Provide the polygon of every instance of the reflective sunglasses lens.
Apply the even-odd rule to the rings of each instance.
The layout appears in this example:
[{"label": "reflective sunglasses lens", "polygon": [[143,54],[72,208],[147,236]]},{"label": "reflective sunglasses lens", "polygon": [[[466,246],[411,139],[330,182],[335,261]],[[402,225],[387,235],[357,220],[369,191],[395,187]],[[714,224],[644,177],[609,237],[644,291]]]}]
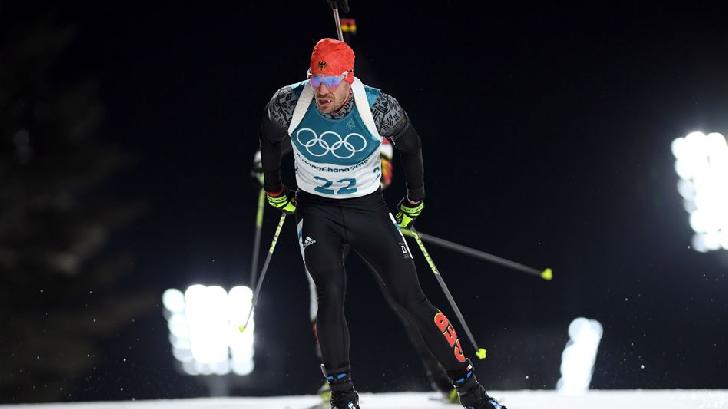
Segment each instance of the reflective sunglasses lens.
[{"label": "reflective sunglasses lens", "polygon": [[312,87],[316,88],[323,84],[329,87],[335,87],[339,85],[343,79],[342,77],[338,76],[312,76],[310,80]]}]

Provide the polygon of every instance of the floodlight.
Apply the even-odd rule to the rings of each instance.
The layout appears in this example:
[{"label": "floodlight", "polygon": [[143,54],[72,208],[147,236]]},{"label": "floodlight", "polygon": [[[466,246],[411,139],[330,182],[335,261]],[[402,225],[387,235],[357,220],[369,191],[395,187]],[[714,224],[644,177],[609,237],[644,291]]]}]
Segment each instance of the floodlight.
[{"label": "floodlight", "polygon": [[671,149],[676,159],[675,166],[676,172],[680,178],[677,188],[679,193],[683,199],[685,209],[690,213],[689,222],[695,233],[692,240],[692,245],[695,250],[703,252],[728,248],[728,189],[728,143],[723,135],[715,132],[707,134],[698,131],[694,131],[682,138],[677,138],[672,142]]},{"label": "floodlight", "polygon": [[169,289],[164,292],[162,299],[170,333],[169,337],[173,355],[178,362],[184,373],[191,375],[224,375],[232,372],[238,375],[247,375],[253,371],[254,343],[254,316],[243,333],[238,330],[252,302],[252,292],[250,288],[241,286],[233,287],[229,292],[219,286],[208,286],[197,284],[188,287],[184,293],[176,289]]},{"label": "floodlight", "polygon": [[562,354],[561,376],[557,384],[557,389],[561,394],[577,395],[587,392],[590,384],[598,348],[603,332],[601,324],[595,320],[579,317],[571,322],[568,329],[570,338]]}]

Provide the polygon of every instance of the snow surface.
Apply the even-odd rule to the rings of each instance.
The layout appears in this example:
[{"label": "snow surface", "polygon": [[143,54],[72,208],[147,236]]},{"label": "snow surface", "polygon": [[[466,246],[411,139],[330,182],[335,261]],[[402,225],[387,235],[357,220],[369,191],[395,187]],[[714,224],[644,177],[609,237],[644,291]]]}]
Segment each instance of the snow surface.
[{"label": "snow surface", "polygon": [[[582,396],[565,396],[552,391],[524,391],[494,391],[490,394],[512,409],[714,409],[728,409],[728,390],[646,390],[592,391]],[[49,404],[17,405],[0,405],[1,409],[109,409],[113,408],[136,409],[310,409],[320,401],[317,395],[256,398],[214,398],[171,400],[154,400],[111,402],[57,403]],[[361,409],[458,409],[459,405],[446,404],[435,400],[439,395],[433,393],[389,393],[373,394],[361,393]]]}]

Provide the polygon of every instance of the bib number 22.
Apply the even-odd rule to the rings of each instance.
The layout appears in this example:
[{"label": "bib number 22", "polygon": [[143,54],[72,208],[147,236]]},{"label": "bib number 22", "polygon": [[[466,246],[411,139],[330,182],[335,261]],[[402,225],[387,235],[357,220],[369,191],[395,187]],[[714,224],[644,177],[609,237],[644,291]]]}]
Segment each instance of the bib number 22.
[{"label": "bib number 22", "polygon": [[316,176],[314,178],[323,183],[314,189],[314,190],[320,193],[330,195],[345,195],[354,193],[357,191],[355,178],[346,178],[335,181]]}]

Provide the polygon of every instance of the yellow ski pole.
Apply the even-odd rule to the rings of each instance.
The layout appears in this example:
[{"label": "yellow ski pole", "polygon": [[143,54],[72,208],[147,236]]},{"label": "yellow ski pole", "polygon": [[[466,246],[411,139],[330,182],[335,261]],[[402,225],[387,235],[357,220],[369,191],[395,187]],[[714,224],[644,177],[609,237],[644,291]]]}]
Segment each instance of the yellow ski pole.
[{"label": "yellow ski pole", "polygon": [[255,226],[255,230],[253,250],[251,262],[250,276],[251,274],[250,282],[251,288],[255,288],[257,279],[258,262],[263,221],[265,202],[265,191],[262,187],[259,193]]},{"label": "yellow ski pole", "polygon": [[245,331],[250,319],[259,299],[261,288],[271,260],[274,251],[287,215],[284,212],[281,216],[274,233],[273,238],[261,271],[259,280],[257,282],[255,290],[251,301],[251,305],[245,321],[239,328],[240,332]]},{"label": "yellow ski pole", "polygon": [[439,271],[434,263],[417,231],[413,229],[408,230],[404,228],[403,232],[407,231],[410,232],[408,235],[414,238],[418,245],[424,257],[435,276],[440,286],[447,298],[457,317],[476,353],[476,356],[481,360],[486,358],[486,348],[480,348],[476,342],[473,335],[463,317],[453,297],[445,283]]}]

